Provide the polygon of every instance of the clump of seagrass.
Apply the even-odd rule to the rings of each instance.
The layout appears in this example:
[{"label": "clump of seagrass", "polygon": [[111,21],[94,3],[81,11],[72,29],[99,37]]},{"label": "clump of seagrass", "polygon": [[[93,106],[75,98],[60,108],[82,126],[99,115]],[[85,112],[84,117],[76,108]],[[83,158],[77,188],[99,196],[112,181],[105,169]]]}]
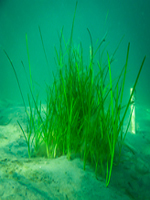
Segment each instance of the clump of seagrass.
[{"label": "clump of seagrass", "polygon": [[[30,158],[33,155],[45,156],[49,158],[54,158],[66,154],[69,160],[74,156],[80,156],[84,161],[84,170],[88,161],[95,167],[95,174],[99,173],[105,175],[106,179],[106,187],[109,184],[111,176],[112,169],[114,162],[114,156],[119,157],[123,142],[128,130],[128,125],[125,131],[123,131],[123,123],[129,107],[132,102],[131,101],[138,80],[145,60],[145,56],[144,58],[134,84],[132,92],[128,101],[124,107],[122,104],[127,68],[130,44],[128,44],[127,53],[125,63],[118,78],[113,81],[111,73],[111,67],[112,60],[107,52],[107,63],[103,62],[102,56],[98,60],[94,60],[97,52],[105,41],[104,37],[94,52],[92,38],[89,29],[88,31],[90,38],[91,52],[89,64],[85,66],[83,56],[83,49],[81,44],[79,45],[79,49],[73,48],[73,33],[75,16],[77,5],[76,5],[69,43],[63,47],[62,41],[63,37],[63,29],[60,36],[60,47],[58,52],[56,49],[56,55],[58,70],[57,75],[54,75],[54,81],[52,86],[47,85],[47,97],[46,104],[42,104],[35,95],[32,87],[33,83],[31,74],[30,72],[30,82],[28,81],[31,95],[28,95],[29,105],[29,109],[26,107],[17,75],[13,64],[5,50],[4,52],[9,60],[14,71],[22,98],[23,100],[28,121],[27,130],[25,131],[19,123],[28,146],[28,153]],[[46,60],[48,62],[47,56],[45,51],[44,44],[40,28],[39,28],[41,39]],[[118,145],[120,150],[117,156],[115,153],[116,145]],[[30,61],[29,56],[28,41],[26,36],[28,59]],[[99,69],[97,73],[93,73],[96,65]],[[29,61],[29,71],[31,72],[30,63]],[[113,56],[114,56],[116,51],[115,49]],[[22,61],[23,68],[25,68]]]}]

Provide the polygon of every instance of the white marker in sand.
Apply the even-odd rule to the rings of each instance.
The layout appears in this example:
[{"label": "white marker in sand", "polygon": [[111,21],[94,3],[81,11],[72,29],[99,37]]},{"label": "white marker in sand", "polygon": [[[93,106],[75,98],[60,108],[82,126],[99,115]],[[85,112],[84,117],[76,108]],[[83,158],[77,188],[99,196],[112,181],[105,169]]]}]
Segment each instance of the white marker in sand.
[{"label": "white marker in sand", "polygon": [[[131,105],[131,122],[130,123],[131,133],[135,134],[136,133],[135,126],[135,94],[133,94],[131,100],[132,104]],[[133,88],[130,88],[130,96],[132,94]]]}]

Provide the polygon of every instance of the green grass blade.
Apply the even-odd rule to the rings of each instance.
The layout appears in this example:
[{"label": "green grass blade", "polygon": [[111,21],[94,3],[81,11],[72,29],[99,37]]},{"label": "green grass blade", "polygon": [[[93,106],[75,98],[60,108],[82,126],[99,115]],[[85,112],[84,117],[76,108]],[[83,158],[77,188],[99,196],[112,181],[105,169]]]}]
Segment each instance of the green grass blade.
[{"label": "green grass blade", "polygon": [[5,50],[3,48],[3,50],[11,65],[15,75],[19,89],[22,99],[25,109],[26,111],[26,106],[25,102],[21,88],[19,80],[14,66],[10,58]]}]

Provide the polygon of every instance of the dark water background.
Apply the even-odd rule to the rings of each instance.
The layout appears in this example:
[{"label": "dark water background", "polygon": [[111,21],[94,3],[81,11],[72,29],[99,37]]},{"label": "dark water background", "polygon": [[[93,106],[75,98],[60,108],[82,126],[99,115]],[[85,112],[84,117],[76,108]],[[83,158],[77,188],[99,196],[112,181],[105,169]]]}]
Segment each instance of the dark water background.
[{"label": "dark water background", "polygon": [[[22,60],[28,72],[28,60],[26,46],[25,34],[27,33],[28,37],[30,58],[31,62],[33,80],[39,83],[38,89],[39,89],[42,96],[45,92],[45,82],[51,84],[53,81],[52,72],[57,70],[54,59],[55,55],[54,47],[59,47],[59,40],[58,35],[60,32],[62,27],[64,26],[64,37],[67,43],[70,34],[73,16],[76,0],[4,0],[0,0],[0,99],[6,98],[17,102],[21,102],[21,98],[13,71],[2,49],[3,47],[5,49],[13,62],[17,72],[25,98],[28,91],[27,83],[21,63]],[[124,34],[125,36],[115,57],[116,59],[112,67],[112,71],[113,75],[118,74],[122,67],[125,61],[128,42],[132,43],[131,44],[125,94],[129,94],[129,90],[133,85],[144,55],[147,55],[146,61],[137,86],[136,95],[137,101],[147,107],[150,107],[150,47],[150,11],[149,13],[150,5],[149,0],[93,0],[79,0],[77,8],[74,31],[74,45],[77,46],[81,41],[84,49],[84,58],[85,64],[89,59],[89,51],[90,41],[87,28],[91,31],[94,47],[96,47],[96,40],[100,41],[108,31],[108,34],[106,42],[109,42],[108,49],[110,56]],[[46,64],[39,32],[38,27],[39,25],[41,29],[50,67],[49,72]]]}]

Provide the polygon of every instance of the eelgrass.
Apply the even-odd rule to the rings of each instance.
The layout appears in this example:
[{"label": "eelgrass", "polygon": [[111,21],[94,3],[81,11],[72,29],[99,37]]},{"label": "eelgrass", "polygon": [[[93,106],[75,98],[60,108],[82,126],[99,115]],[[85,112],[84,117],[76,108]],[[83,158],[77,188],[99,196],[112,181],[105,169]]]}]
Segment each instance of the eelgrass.
[{"label": "eelgrass", "polygon": [[[128,125],[125,131],[123,129],[123,123],[129,107],[131,103],[131,100],[145,60],[145,56],[144,58],[133,87],[132,93],[126,105],[122,105],[124,91],[130,45],[128,44],[126,60],[121,72],[118,77],[117,81],[113,81],[111,73],[111,64],[113,60],[107,52],[108,63],[104,65],[102,61],[102,57],[95,63],[95,57],[96,53],[105,41],[104,37],[94,52],[91,33],[88,31],[90,37],[92,52],[90,56],[90,61],[88,66],[84,66],[83,55],[83,49],[81,43],[78,50],[73,47],[73,32],[77,3],[76,6],[73,21],[70,38],[68,45],[65,42],[65,49],[62,48],[63,36],[63,28],[60,37],[60,48],[58,52],[55,48],[58,68],[58,74],[54,76],[54,81],[52,86],[47,85],[47,98],[45,106],[39,102],[38,98],[34,96],[33,83],[31,73],[30,61],[27,37],[26,38],[27,50],[29,63],[30,81],[28,81],[31,97],[28,94],[29,109],[26,107],[17,75],[14,66],[5,50],[4,52],[9,60],[14,71],[22,98],[23,100],[28,119],[27,130],[25,131],[19,123],[28,146],[28,153],[29,157],[33,156],[44,156],[54,158],[63,155],[67,155],[68,159],[72,159],[75,156],[80,156],[84,163],[84,170],[88,161],[93,167],[94,165],[96,175],[99,173],[106,177],[106,186],[108,186],[111,177],[112,169],[114,162],[114,157],[120,157],[120,153],[115,155],[116,146],[118,145],[120,152],[126,135],[128,130]],[[47,63],[48,65],[48,60],[46,54],[40,28],[39,29],[42,43]],[[98,65],[99,70],[94,76],[94,69],[95,65]],[[106,81],[108,76],[110,81]],[[115,49],[113,57],[116,51]],[[25,68],[22,62],[23,67]]]}]

